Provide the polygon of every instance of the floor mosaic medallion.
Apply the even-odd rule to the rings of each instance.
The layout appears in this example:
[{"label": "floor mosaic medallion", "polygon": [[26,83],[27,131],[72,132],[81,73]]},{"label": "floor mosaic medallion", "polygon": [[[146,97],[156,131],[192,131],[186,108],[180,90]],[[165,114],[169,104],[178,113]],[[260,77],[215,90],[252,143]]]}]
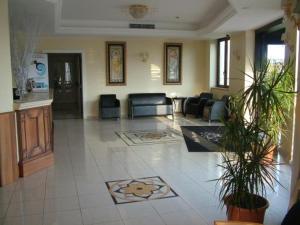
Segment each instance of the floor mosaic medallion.
[{"label": "floor mosaic medallion", "polygon": [[126,144],[131,146],[134,145],[158,144],[174,142],[182,140],[182,137],[181,132],[179,132],[173,129],[169,128],[165,129],[159,130],[150,130],[130,131],[116,132],[116,133]]},{"label": "floor mosaic medallion", "polygon": [[151,177],[135,179],[121,180],[112,181],[106,182],[107,187],[115,204],[120,204],[136,202],[158,199],[169,198],[178,196],[176,192],[161,178],[158,176],[154,177]]}]

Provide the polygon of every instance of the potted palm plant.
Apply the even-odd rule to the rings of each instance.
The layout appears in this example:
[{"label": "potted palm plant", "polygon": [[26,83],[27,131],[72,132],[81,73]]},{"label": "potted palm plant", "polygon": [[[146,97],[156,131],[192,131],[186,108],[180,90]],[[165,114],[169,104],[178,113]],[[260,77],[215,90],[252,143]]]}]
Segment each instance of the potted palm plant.
[{"label": "potted palm plant", "polygon": [[293,103],[294,89],[294,77],[291,71],[293,65],[292,61],[284,65],[267,62],[261,67],[260,71],[253,70],[253,77],[245,73],[243,74],[251,80],[249,85],[241,92],[231,98],[230,103],[231,118],[224,125],[224,134],[222,140],[223,151],[222,152],[222,163],[218,165],[222,168],[222,175],[217,179],[217,183],[221,184],[219,196],[223,203],[227,208],[228,219],[233,220],[246,221],[263,223],[265,211],[268,207],[268,202],[265,198],[267,188],[273,189],[275,183],[279,183],[274,175],[276,171],[276,161],[269,155],[279,143],[279,133],[284,134],[284,129]]}]

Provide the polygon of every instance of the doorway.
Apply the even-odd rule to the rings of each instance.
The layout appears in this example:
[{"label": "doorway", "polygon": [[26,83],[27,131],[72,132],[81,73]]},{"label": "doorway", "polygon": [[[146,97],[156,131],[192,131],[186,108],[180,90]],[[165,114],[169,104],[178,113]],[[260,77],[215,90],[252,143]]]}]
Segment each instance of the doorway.
[{"label": "doorway", "polygon": [[49,86],[54,92],[53,104],[52,105],[53,111],[53,115],[54,119],[79,119],[83,117],[82,102],[82,63],[81,54],[77,53],[49,53],[48,56],[49,78]]}]

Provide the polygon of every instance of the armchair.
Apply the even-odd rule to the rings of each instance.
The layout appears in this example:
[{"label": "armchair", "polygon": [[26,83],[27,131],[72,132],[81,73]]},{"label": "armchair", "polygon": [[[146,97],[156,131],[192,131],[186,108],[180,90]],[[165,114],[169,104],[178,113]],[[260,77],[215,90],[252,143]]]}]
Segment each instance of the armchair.
[{"label": "armchair", "polygon": [[100,95],[99,107],[99,111],[102,119],[107,118],[120,118],[120,101],[117,99],[115,94],[108,94],[104,95]]},{"label": "armchair", "polygon": [[203,114],[203,118],[204,120],[213,121],[218,121],[229,118],[228,117],[228,107],[229,97],[228,95],[224,95],[220,100],[212,100],[212,99],[207,101],[204,107]]},{"label": "armchair", "polygon": [[197,117],[202,117],[203,115],[203,110],[206,103],[209,99],[212,99],[213,95],[212,93],[208,93],[204,92],[199,95],[200,96],[194,97],[188,97],[184,103],[184,108],[183,115],[186,116],[186,114],[192,114],[196,116]]}]

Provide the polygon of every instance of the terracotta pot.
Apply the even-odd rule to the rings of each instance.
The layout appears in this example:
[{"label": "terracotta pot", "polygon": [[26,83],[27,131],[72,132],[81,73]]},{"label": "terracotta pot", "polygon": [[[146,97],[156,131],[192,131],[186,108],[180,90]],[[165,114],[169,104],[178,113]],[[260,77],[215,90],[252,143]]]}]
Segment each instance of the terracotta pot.
[{"label": "terracotta pot", "polygon": [[228,220],[238,221],[251,222],[259,223],[263,224],[265,213],[266,209],[270,206],[269,205],[268,201],[264,198],[260,196],[256,196],[266,203],[264,205],[264,206],[254,209],[250,210],[251,209],[241,208],[229,204],[231,196],[229,196],[225,199],[225,203],[227,207],[227,216]]}]

